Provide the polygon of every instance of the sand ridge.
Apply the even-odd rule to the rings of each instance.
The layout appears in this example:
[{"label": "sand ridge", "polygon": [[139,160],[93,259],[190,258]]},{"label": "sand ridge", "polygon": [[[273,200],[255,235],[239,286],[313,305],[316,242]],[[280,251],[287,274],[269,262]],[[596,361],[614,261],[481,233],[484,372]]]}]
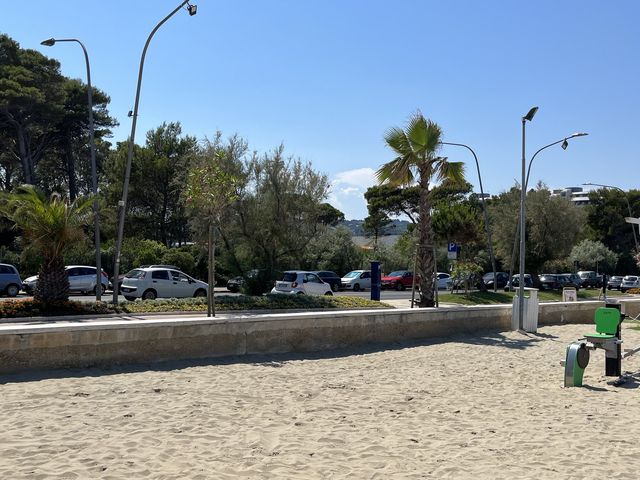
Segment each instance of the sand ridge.
[{"label": "sand ridge", "polygon": [[[635,377],[624,388],[607,385],[602,350],[593,354],[584,379],[588,388],[562,388],[565,346],[593,328],[583,325],[544,327],[536,335],[512,332],[457,336],[418,343],[305,355],[278,355],[206,362],[188,362],[107,370],[78,370],[21,377],[1,376],[0,478],[59,479],[306,479],[473,478],[477,479],[550,478],[638,478],[640,448],[634,434],[640,431],[640,398]],[[640,331],[624,329],[625,347],[640,345]],[[625,370],[640,371],[640,354],[622,364]]]}]

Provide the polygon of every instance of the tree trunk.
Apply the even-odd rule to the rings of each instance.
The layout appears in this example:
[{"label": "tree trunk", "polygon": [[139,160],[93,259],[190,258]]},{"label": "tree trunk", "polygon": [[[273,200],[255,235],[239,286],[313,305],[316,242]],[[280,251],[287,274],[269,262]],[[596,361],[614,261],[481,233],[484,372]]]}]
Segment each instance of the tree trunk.
[{"label": "tree trunk", "polygon": [[17,132],[19,152],[22,164],[23,170],[24,182],[27,184],[35,184],[32,172],[32,164],[30,156],[28,152],[27,145],[27,141],[25,137],[25,133],[22,127],[19,124],[16,128]]},{"label": "tree trunk", "polygon": [[69,285],[68,276],[64,266],[64,259],[60,257],[44,259],[39,271],[38,281],[34,293],[34,300],[47,304],[55,302],[60,302],[67,301],[69,296]]},{"label": "tree trunk", "polygon": [[419,235],[417,257],[417,268],[420,281],[420,296],[419,307],[431,307],[435,306],[434,292],[434,279],[435,271],[433,251],[434,245],[434,238],[429,200],[429,166],[421,166],[419,169],[420,178],[419,221]]},{"label": "tree trunk", "polygon": [[77,197],[77,191],[76,178],[75,165],[73,152],[71,134],[67,132],[65,140],[65,151],[67,171],[69,192],[69,198],[72,203]]}]

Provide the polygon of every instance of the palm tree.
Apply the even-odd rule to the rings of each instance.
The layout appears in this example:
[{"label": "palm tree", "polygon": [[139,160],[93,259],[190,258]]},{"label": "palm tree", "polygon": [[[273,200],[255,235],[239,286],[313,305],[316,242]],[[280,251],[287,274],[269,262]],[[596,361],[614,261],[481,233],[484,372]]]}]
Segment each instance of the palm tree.
[{"label": "palm tree", "polygon": [[431,180],[460,182],[464,181],[464,166],[462,162],[449,162],[446,157],[440,157],[436,155],[440,145],[442,134],[441,129],[434,121],[428,120],[419,111],[410,117],[406,129],[395,127],[388,130],[384,137],[387,144],[397,155],[393,160],[383,165],[376,173],[379,182],[399,186],[408,186],[417,182],[420,188],[420,195],[418,209],[419,219],[418,223],[419,233],[417,259],[416,263],[419,277],[420,295],[419,306],[424,307],[434,307],[434,290],[435,260],[433,255],[434,247],[434,236],[431,216],[430,193]]},{"label": "palm tree", "polygon": [[44,193],[29,184],[18,188],[15,192],[6,195],[2,204],[2,214],[15,223],[14,228],[21,230],[30,247],[39,252],[43,258],[34,295],[35,300],[46,304],[69,300],[69,282],[64,266],[64,252],[85,237],[83,227],[91,223],[91,198],[77,199],[73,203],[57,194],[52,194],[48,200]]}]

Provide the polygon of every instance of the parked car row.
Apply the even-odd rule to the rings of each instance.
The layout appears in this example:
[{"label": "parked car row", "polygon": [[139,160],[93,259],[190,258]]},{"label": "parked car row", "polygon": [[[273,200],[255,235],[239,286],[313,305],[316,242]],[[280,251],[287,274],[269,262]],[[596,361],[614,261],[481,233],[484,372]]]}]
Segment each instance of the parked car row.
[{"label": "parked car row", "polygon": [[[91,294],[90,293],[96,294],[97,286],[97,268],[92,266],[72,265],[70,266],[65,266],[69,283],[69,289],[71,293]],[[23,289],[29,296],[34,293],[38,280],[38,275],[27,277],[22,283]],[[106,272],[102,271],[100,285],[102,294],[111,286]]]}]

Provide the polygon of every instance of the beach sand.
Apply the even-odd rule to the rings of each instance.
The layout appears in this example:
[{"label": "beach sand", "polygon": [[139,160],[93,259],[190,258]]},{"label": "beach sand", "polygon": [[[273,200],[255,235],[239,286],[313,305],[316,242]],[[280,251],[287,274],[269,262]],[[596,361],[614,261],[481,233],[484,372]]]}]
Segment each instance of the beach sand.
[{"label": "beach sand", "polygon": [[[602,351],[593,352],[585,377],[586,388],[563,388],[563,361],[567,344],[593,329],[588,325],[543,327],[537,334],[495,333],[309,355],[277,355],[202,362],[185,362],[106,370],[72,370],[17,377],[0,377],[0,479],[347,479],[409,479],[432,478],[479,479],[636,478],[640,477],[640,403],[639,376],[621,388],[607,385]],[[625,327],[623,336],[627,349],[640,343],[640,332]],[[640,369],[640,353],[623,364],[623,369],[634,372]]]}]

